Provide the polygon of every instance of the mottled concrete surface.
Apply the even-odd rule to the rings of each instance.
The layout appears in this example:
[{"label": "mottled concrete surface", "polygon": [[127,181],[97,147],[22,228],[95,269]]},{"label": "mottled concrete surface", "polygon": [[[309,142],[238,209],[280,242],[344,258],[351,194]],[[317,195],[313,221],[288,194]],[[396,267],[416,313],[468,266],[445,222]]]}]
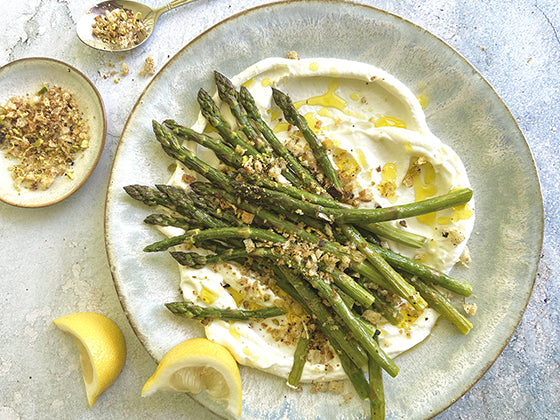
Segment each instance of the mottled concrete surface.
[{"label": "mottled concrete surface", "polygon": [[[73,0],[22,0],[2,2],[4,23],[0,26],[0,66],[21,57],[50,56],[71,63],[92,79],[104,98],[108,117],[108,137],[103,156],[91,178],[75,195],[53,207],[33,210],[13,208],[0,202],[0,281],[2,292],[2,339],[0,343],[0,419],[61,418],[216,418],[206,410],[182,395],[161,395],[147,400],[139,397],[140,388],[153,371],[154,364],[134,335],[121,308],[112,283],[104,249],[103,218],[105,189],[118,139],[128,114],[149,79],[138,75],[144,59],[151,54],[159,66],[201,32],[225,18],[244,9],[268,2],[260,0],[202,0],[165,15],[155,37],[147,46],[124,56],[132,72],[117,85],[107,76],[118,59],[108,54],[86,49],[74,35],[75,22],[89,2]],[[560,124],[560,4],[555,0],[540,1],[502,0],[380,1],[359,1],[392,12],[421,26],[446,41],[479,70],[503,99],[525,135],[534,156],[541,182],[546,217],[543,251],[533,294],[521,323],[503,353],[478,383],[463,397],[437,418],[444,419],[552,419],[560,416],[559,321],[559,218],[560,150],[557,130]],[[87,409],[81,383],[78,359],[72,341],[64,339],[50,322],[56,317],[82,310],[97,311],[113,318],[124,331],[129,351],[125,368],[116,383],[103,395],[92,409]],[[163,0],[146,0],[146,4],[163,5]]]}]

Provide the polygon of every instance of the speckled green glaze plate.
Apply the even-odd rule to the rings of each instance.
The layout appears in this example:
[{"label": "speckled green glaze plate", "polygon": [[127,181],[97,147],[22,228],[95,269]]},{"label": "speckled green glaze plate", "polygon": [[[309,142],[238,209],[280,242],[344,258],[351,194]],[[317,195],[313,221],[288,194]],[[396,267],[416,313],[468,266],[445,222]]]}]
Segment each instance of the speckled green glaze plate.
[{"label": "speckled green glaze plate", "polygon": [[[199,111],[195,99],[199,87],[212,90],[212,70],[232,76],[260,59],[270,56],[284,56],[294,49],[302,57],[336,57],[370,63],[391,73],[413,90],[431,98],[426,113],[429,126],[436,135],[455,150],[463,160],[473,186],[477,208],[477,220],[469,245],[473,261],[469,269],[457,267],[452,274],[473,283],[479,312],[472,319],[475,328],[466,336],[461,336],[445,321],[439,321],[429,339],[395,360],[401,369],[398,378],[386,378],[387,419],[424,419],[441,412],[458,399],[479,379],[501,353],[521,318],[531,292],[542,241],[543,213],[539,184],[531,154],[521,132],[502,101],[480,74],[444,42],[411,23],[381,10],[346,2],[300,1],[274,4],[249,10],[222,22],[201,35],[183,49],[162,68],[142,95],[131,114],[121,137],[107,194],[106,229],[108,254],[115,284],[125,311],[140,340],[156,361],[174,345],[190,337],[202,335],[202,329],[192,323],[176,319],[165,310],[163,303],[178,298],[178,272],[172,257],[142,253],[143,246],[159,239],[158,232],[141,223],[148,210],[127,197],[122,187],[134,183],[151,184],[167,182],[170,161],[153,138],[150,121],[171,118],[193,124]],[[310,393],[306,386],[303,392],[290,391],[281,379],[242,367],[243,419],[359,419],[368,417],[368,404],[355,398],[343,405],[341,396]],[[199,401],[220,413],[204,396],[198,396]]]}]

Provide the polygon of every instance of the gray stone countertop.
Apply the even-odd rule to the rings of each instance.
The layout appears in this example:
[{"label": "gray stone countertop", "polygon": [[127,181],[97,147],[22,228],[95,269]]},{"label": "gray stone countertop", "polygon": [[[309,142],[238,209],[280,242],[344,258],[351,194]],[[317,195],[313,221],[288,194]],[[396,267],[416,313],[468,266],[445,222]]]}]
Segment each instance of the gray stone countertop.
[{"label": "gray stone countertop", "polygon": [[[242,10],[269,2],[265,0],[201,0],[168,13],[161,19],[155,39],[123,57],[132,72],[119,83],[107,76],[121,58],[86,48],[75,35],[75,23],[91,2],[72,0],[20,0],[2,2],[2,24],[0,28],[0,67],[22,57],[45,56],[59,59],[77,67],[93,81],[104,99],[108,118],[108,133],[104,152],[92,176],[78,192],[59,204],[41,209],[20,209],[0,202],[0,273],[2,338],[0,342],[0,419],[66,418],[190,418],[213,419],[217,417],[188,397],[164,393],[148,399],[139,397],[141,388],[156,366],[134,334],[123,312],[113,285],[105,251],[103,224],[105,192],[113,158],[122,128],[135,102],[150,79],[137,75],[145,58],[152,55],[158,68],[196,36],[220,21]],[[477,384],[438,418],[443,419],[550,419],[560,417],[560,301],[560,267],[558,231],[560,227],[560,149],[558,135],[560,124],[560,4],[555,0],[443,0],[435,1],[407,0],[363,0],[359,2],[383,9],[414,22],[447,42],[479,70],[506,103],[525,136],[533,154],[541,181],[545,212],[545,233],[542,255],[532,296],[521,322],[503,353]],[[111,318],[123,329],[128,348],[126,365],[120,376],[91,409],[87,408],[76,349],[70,339],[65,339],[52,323],[54,318],[77,311],[101,312]],[[164,0],[145,0],[148,5],[161,6]]]}]

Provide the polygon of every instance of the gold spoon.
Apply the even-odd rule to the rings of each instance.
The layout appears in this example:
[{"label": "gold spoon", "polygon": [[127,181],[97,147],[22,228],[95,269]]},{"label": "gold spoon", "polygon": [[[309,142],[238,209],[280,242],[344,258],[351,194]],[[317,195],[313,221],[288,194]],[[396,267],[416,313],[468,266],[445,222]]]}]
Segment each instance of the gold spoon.
[{"label": "gold spoon", "polygon": [[[174,0],[159,8],[152,8],[138,2],[126,0],[111,0],[99,3],[89,9],[78,22],[76,28],[78,36],[82,42],[89,46],[100,50],[117,52],[118,51],[126,51],[139,46],[147,40],[153,32],[158,19],[163,13],[196,0]],[[93,34],[93,26],[96,16],[105,16],[105,12],[110,12],[116,9],[122,9],[126,11],[130,11],[132,16],[140,18],[144,25],[145,30],[138,34],[138,37],[132,42],[125,45],[120,45],[117,43],[104,42]]]}]

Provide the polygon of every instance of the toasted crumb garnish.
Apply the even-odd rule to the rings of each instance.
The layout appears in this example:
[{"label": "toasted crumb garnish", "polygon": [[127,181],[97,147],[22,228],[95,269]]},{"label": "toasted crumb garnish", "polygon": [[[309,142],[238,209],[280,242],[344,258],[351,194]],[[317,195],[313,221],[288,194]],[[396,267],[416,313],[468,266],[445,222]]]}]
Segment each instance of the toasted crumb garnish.
[{"label": "toasted crumb garnish", "polygon": [[111,11],[106,11],[104,15],[100,15],[96,16],[92,25],[92,34],[106,44],[118,46],[123,49],[129,48],[139,44],[146,38],[148,34],[142,18],[141,14],[134,15],[131,10],[118,8]]},{"label": "toasted crumb garnish", "polygon": [[252,214],[245,211],[243,211],[241,215],[241,218],[244,223],[249,225],[252,224],[253,221],[255,216]]},{"label": "toasted crumb garnish", "polygon": [[125,76],[128,75],[129,71],[129,69],[128,65],[124,62],[122,62],[121,65],[120,70],[120,74],[121,76]]},{"label": "toasted crumb garnish", "polygon": [[140,73],[141,76],[151,76],[155,74],[155,63],[152,57],[148,56],[145,60],[144,66]]},{"label": "toasted crumb garnish", "polygon": [[299,59],[298,54],[296,51],[289,51],[287,54],[287,58],[290,59],[297,60]]},{"label": "toasted crumb garnish", "polygon": [[403,179],[402,184],[409,188],[414,185],[414,176],[420,173],[422,166],[427,163],[427,158],[424,156],[420,156],[412,163],[411,163],[407,172],[407,173]]},{"label": "toasted crumb garnish", "polygon": [[364,319],[374,325],[378,323],[381,319],[382,318],[381,314],[377,313],[370,309],[369,309],[365,311],[364,311],[362,315]]},{"label": "toasted crumb garnish", "polygon": [[251,239],[244,239],[243,242],[245,246],[246,251],[249,253],[255,250],[256,248],[256,247],[253,240]]},{"label": "toasted crumb garnish", "polygon": [[477,310],[477,304],[475,303],[471,303],[463,302],[463,304],[462,304],[465,311],[468,316],[473,316],[476,314]]},{"label": "toasted crumb garnish", "polygon": [[455,246],[459,245],[459,244],[465,240],[464,234],[459,231],[459,230],[455,229],[451,229],[448,231],[446,231],[442,233],[443,236],[450,240],[452,245]]},{"label": "toasted crumb garnish", "polygon": [[71,92],[60,87],[45,85],[34,95],[28,94],[24,96],[10,98],[4,107],[0,107],[0,148],[5,150],[6,155],[17,159],[18,163],[14,164],[10,169],[16,188],[23,187],[32,190],[44,190],[49,188],[57,177],[65,174],[73,180],[72,166],[79,154],[89,146],[89,128]]},{"label": "toasted crumb garnish", "polygon": [[328,388],[329,392],[336,394],[341,394],[343,393],[345,389],[345,385],[344,381],[331,381],[333,382],[329,382],[329,384]]},{"label": "toasted crumb garnish", "polygon": [[335,394],[341,394],[345,391],[345,386],[343,381],[332,381],[330,382],[321,382],[313,383],[310,390],[311,394],[329,392]]},{"label": "toasted crumb garnish", "polygon": [[460,261],[463,265],[468,266],[472,260],[470,254],[469,248],[467,247],[465,247],[459,259],[459,263]]},{"label": "toasted crumb garnish", "polygon": [[346,404],[350,402],[352,400],[353,396],[351,393],[347,393],[343,395],[343,400],[342,404]]},{"label": "toasted crumb garnish", "polygon": [[373,193],[368,189],[363,189],[361,190],[360,190],[358,195],[358,199],[363,202],[370,202],[374,200]]}]

